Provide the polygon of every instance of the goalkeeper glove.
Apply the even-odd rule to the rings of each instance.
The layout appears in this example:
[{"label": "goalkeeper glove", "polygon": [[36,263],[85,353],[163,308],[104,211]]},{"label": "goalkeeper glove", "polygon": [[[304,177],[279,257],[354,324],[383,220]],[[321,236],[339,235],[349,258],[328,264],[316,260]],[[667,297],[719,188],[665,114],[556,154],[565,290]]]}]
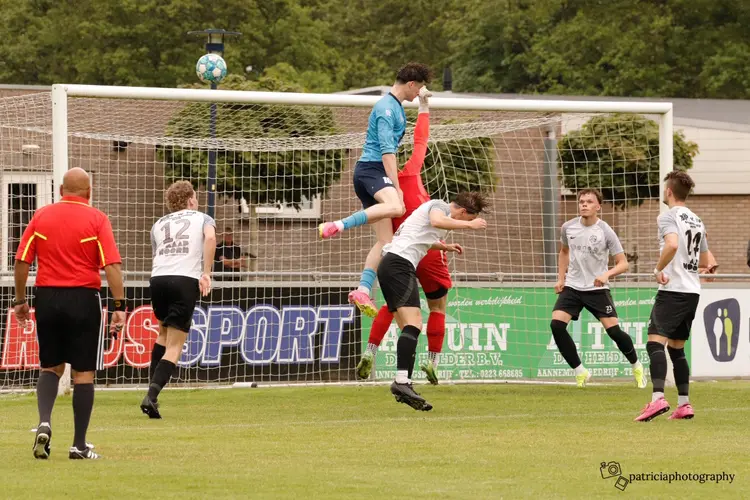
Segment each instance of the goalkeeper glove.
[{"label": "goalkeeper glove", "polygon": [[419,113],[429,113],[429,98],[433,94],[425,87],[421,88],[418,95],[419,101]]}]

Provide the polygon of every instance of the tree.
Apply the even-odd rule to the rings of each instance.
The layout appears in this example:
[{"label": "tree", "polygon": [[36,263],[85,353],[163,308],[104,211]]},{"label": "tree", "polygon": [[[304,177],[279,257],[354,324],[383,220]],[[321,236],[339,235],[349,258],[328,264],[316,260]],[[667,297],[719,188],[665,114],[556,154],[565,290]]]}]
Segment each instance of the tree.
[{"label": "tree", "polygon": [[[426,189],[433,199],[445,199],[459,192],[479,189],[487,193],[493,193],[496,187],[496,175],[494,171],[494,164],[491,153],[494,149],[491,139],[486,137],[442,142],[429,144],[422,171],[422,179]],[[399,152],[399,164],[404,165],[412,153],[413,148],[410,144]]]},{"label": "tree", "polygon": [[[317,107],[223,103],[216,105],[216,138],[230,145],[236,139],[235,147],[219,148],[216,152],[217,191],[220,195],[245,199],[252,204],[290,204],[298,208],[303,198],[311,199],[317,195],[325,195],[330,185],[339,180],[344,162],[344,155],[341,149],[293,149],[289,138],[299,139],[334,134],[337,130],[332,109]],[[170,181],[182,178],[191,179],[196,186],[205,185],[208,167],[208,149],[170,145],[158,147],[157,154],[166,164],[166,175]],[[204,140],[210,138],[210,103],[188,103],[169,121],[166,135],[184,140]],[[297,91],[301,88],[264,74],[258,81],[250,81],[238,76],[228,76],[221,88],[237,90]],[[241,146],[252,142],[252,147]]]},{"label": "tree", "polygon": [[[558,145],[561,181],[563,186],[574,191],[586,188],[595,188],[601,191],[605,201],[613,203],[615,207],[623,209],[629,206],[640,206],[646,199],[659,197],[659,127],[657,123],[641,115],[620,113],[608,115],[599,115],[592,118],[579,129],[566,134]],[[698,152],[698,145],[686,140],[682,131],[676,131],[674,135],[673,162],[675,170],[687,170],[693,167],[693,159]]]}]

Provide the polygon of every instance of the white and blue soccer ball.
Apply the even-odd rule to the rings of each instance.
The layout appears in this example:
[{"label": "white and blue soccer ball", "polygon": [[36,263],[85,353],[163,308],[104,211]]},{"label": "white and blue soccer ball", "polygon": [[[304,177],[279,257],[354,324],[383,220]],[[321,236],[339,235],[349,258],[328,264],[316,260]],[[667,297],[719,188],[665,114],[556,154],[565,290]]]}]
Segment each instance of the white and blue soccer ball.
[{"label": "white and blue soccer ball", "polygon": [[201,81],[207,83],[218,83],[227,75],[227,67],[226,63],[222,57],[216,54],[206,54],[199,59],[196,65],[196,74]]}]

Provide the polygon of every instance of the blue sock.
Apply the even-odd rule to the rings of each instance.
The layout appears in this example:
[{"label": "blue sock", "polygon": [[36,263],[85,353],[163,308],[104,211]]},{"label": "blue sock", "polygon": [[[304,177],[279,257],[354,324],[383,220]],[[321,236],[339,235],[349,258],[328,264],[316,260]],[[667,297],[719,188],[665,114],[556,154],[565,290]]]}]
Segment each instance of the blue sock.
[{"label": "blue sock", "polygon": [[341,220],[343,224],[345,230],[363,225],[367,223],[367,217],[366,213],[362,210],[361,210]]},{"label": "blue sock", "polygon": [[376,277],[376,271],[372,269],[368,268],[363,270],[360,281],[360,288],[365,288],[369,291],[371,290],[374,284]]}]

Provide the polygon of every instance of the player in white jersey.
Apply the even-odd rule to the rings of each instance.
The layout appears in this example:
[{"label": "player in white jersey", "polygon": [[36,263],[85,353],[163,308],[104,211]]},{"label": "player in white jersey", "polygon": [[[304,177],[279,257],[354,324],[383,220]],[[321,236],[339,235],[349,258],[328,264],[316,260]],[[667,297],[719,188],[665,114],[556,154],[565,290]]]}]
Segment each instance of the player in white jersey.
[{"label": "player in white jersey", "polygon": [[390,389],[397,401],[407,404],[417,410],[429,411],[433,407],[413,390],[411,381],[419,335],[423,324],[420,307],[419,288],[416,272],[419,263],[430,249],[462,253],[461,245],[441,243],[448,231],[456,229],[484,229],[487,221],[477,217],[488,205],[480,192],[461,192],[451,204],[438,200],[431,200],[419,206],[403,223],[395,234],[392,242],[384,246],[383,257],[378,268],[378,280],[389,311],[393,313],[401,332],[397,345],[397,376]]},{"label": "player in white jersey", "polygon": [[207,296],[211,287],[211,274],[216,246],[215,223],[212,217],[198,211],[198,201],[191,183],[187,181],[178,181],[171,185],[166,192],[166,204],[170,213],[157,221],[151,229],[153,261],[150,283],[151,301],[154,313],[159,323],[159,334],[152,351],[149,389],[141,404],[141,410],[151,418],[161,418],[158,408],[157,397],[169,380],[180,358],[184,344],[191,327],[194,309],[200,295]]},{"label": "player in white jersey", "polygon": [[718,266],[708,248],[705,227],[701,219],[684,204],[695,183],[686,172],[672,171],[665,178],[665,203],[670,208],[657,218],[660,256],[654,272],[659,287],[649,321],[647,349],[650,359],[650,371],[653,388],[652,400],[641,412],[635,421],[648,421],[668,411],[670,407],[664,396],[664,386],[667,373],[666,346],[673,364],[674,379],[678,390],[678,406],[669,419],[693,419],[694,412],[688,398],[689,386],[689,367],[684,351],[684,346],[690,334],[691,325],[699,302],[701,287],[698,268],[705,268],[708,273],[714,273]]},{"label": "player in white jersey", "polygon": [[[633,372],[638,388],[646,388],[644,369],[638,358],[631,337],[620,328],[616,311],[608,286],[609,279],[627,271],[629,266],[621,244],[616,234],[609,225],[597,216],[601,208],[602,196],[598,190],[584,189],[578,193],[579,216],[566,222],[561,229],[561,248],[558,260],[558,280],[554,289],[559,296],[554,307],[550,325],[555,342],[561,354],[570,367],[574,369],[577,385],[582,388],[591,379],[591,374],[582,364],[574,342],[567,330],[568,322],[576,320],[584,307],[601,322],[607,333],[633,367]],[[615,266],[608,270],[609,255],[614,256]]]}]

